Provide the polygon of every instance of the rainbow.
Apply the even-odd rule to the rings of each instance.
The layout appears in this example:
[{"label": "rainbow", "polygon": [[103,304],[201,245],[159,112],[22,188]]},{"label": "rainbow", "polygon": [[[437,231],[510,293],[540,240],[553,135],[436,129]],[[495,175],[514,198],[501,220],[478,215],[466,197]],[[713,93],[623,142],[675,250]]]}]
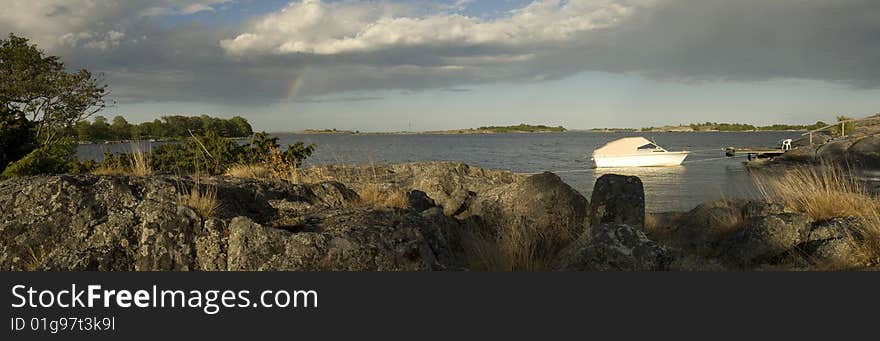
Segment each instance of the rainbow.
[{"label": "rainbow", "polygon": [[287,100],[290,101],[294,99],[294,98],[298,96],[303,86],[305,78],[305,72],[303,72],[298,75],[292,80],[287,93]]}]

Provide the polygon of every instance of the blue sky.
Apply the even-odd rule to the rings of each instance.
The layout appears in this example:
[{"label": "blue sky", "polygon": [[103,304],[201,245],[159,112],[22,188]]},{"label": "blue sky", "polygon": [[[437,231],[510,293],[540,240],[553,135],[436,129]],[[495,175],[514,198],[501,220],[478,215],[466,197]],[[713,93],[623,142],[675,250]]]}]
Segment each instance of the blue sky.
[{"label": "blue sky", "polygon": [[167,114],[243,115],[262,131],[291,131],[312,128],[331,128],[369,131],[430,130],[519,123],[562,125],[571,128],[655,126],[703,121],[730,121],[760,124],[829,122],[837,115],[864,116],[880,111],[880,3],[864,0],[821,1],[817,0],[740,1],[700,0],[320,1],[193,0],[111,1],[97,5],[87,0],[12,1],[10,10],[0,15],[0,32],[12,32],[29,37],[50,53],[60,55],[71,66],[103,72],[118,105],[103,112],[105,116],[123,115],[136,123]]}]

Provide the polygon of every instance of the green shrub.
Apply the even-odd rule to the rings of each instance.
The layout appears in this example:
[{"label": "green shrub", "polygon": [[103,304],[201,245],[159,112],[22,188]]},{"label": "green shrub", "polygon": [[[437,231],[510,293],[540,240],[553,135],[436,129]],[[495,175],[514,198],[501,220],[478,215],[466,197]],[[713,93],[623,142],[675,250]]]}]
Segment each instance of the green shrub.
[{"label": "green shrub", "polygon": [[73,156],[75,152],[75,144],[68,138],[53,144],[39,147],[19,160],[14,162],[7,166],[3,173],[3,177],[29,176],[29,175],[69,173],[73,169],[80,170],[80,166],[77,160]]},{"label": "green shrub", "polygon": [[37,144],[33,128],[33,123],[26,118],[23,113],[11,110],[4,106],[0,106],[0,171],[4,170],[9,164],[22,158],[30,153],[35,149]]},{"label": "green shrub", "polygon": [[[314,144],[307,145],[301,142],[288,146],[282,151],[277,137],[270,137],[265,133],[256,133],[248,143],[241,145],[233,140],[225,138],[211,130],[200,136],[192,136],[182,143],[171,143],[162,145],[155,148],[149,153],[150,162],[153,170],[163,173],[178,174],[195,174],[218,175],[223,174],[232,166],[238,164],[270,164],[280,166],[278,162],[291,166],[286,168],[295,168],[300,166],[304,160],[312,154],[315,148]],[[108,169],[131,170],[129,154],[118,154],[116,155],[107,155],[97,167]]]}]

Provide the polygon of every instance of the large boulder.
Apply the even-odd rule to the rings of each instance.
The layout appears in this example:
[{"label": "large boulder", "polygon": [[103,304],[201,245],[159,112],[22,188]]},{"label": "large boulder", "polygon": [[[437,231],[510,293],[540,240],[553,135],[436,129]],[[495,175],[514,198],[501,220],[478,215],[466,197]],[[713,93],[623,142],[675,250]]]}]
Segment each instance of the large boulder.
[{"label": "large boulder", "polygon": [[852,139],[835,139],[837,140],[832,140],[818,147],[816,154],[817,159],[828,161],[840,161],[846,159],[846,152],[853,143]]},{"label": "large boulder", "polygon": [[878,134],[859,139],[856,141],[847,149],[846,153],[848,160],[852,162],[853,165],[864,168],[880,169],[880,134]]},{"label": "large boulder", "polygon": [[727,263],[745,267],[763,264],[772,264],[807,238],[810,231],[811,221],[804,213],[784,213],[754,218],[744,223],[742,227],[720,241],[721,258]]},{"label": "large boulder", "polygon": [[604,223],[612,223],[625,224],[640,228],[644,226],[645,212],[644,187],[639,177],[610,174],[604,174],[596,182],[592,194],[589,217],[591,225],[598,225]]},{"label": "large boulder", "polygon": [[831,268],[851,268],[863,266],[867,260],[860,247],[864,241],[862,233],[865,229],[865,220],[853,217],[848,218],[839,218],[814,223],[810,228],[806,237],[796,248],[798,253],[792,256],[801,257],[811,264]]},{"label": "large boulder", "polygon": [[556,265],[557,270],[570,271],[655,271],[668,270],[673,260],[673,254],[669,249],[651,240],[640,229],[625,224],[613,223],[605,223],[593,226],[576,241],[563,251],[561,253]]},{"label": "large boulder", "polygon": [[389,211],[358,209],[328,211],[316,217],[317,225],[305,231],[296,232],[262,226],[245,217],[234,218],[230,224],[230,232],[228,246],[228,270],[317,271],[401,271],[456,270],[464,267],[460,248],[453,248],[458,242],[457,229],[459,223],[441,214],[421,215],[411,211],[406,213]]},{"label": "large boulder", "polygon": [[670,243],[687,251],[703,255],[718,255],[718,242],[732,233],[742,228],[745,223],[751,219],[755,218],[784,213],[784,209],[781,205],[770,203],[726,199],[708,202],[700,205],[680,216],[675,221],[666,223],[672,226],[667,233]]},{"label": "large boulder", "polygon": [[550,231],[561,236],[568,236],[572,239],[588,228],[587,217],[588,202],[584,197],[553,173],[546,172],[541,174],[536,174],[510,185],[500,186],[478,194],[473,198],[468,208],[458,216],[463,219],[476,219],[483,225],[495,230],[525,230]]}]

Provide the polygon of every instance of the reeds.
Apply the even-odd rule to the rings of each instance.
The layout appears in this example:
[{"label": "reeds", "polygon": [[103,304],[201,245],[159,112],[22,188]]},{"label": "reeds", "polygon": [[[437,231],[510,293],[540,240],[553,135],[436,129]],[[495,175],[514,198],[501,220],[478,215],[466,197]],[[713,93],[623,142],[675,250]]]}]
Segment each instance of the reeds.
[{"label": "reeds", "polygon": [[545,271],[552,270],[555,261],[563,250],[577,239],[579,233],[557,226],[538,226],[525,221],[513,222],[499,227],[496,233],[480,230],[468,230],[463,233],[463,244],[470,268],[479,271]]},{"label": "reeds", "polygon": [[190,190],[183,186],[181,186],[183,193],[179,195],[179,204],[192,208],[194,210],[204,219],[211,218],[220,207],[220,205],[217,194],[217,190],[215,186],[204,186],[204,190],[197,181]]},{"label": "reeds", "polygon": [[228,168],[225,175],[231,177],[243,178],[262,179],[268,179],[272,177],[271,171],[266,167],[262,165],[258,164],[237,164]]},{"label": "reeds", "polygon": [[132,141],[129,154],[127,153],[127,159],[117,162],[112,166],[105,166],[94,169],[91,173],[95,175],[122,176],[132,175],[135,176],[148,176],[153,174],[153,170],[150,161],[149,153],[143,150],[141,141]]},{"label": "reeds", "polygon": [[779,173],[761,173],[753,176],[754,181],[765,199],[784,205],[786,208],[805,213],[817,222],[838,218],[852,217],[861,221],[853,232],[858,238],[860,244],[855,247],[871,262],[880,260],[880,198],[870,193],[865,186],[851,170],[837,165],[824,164],[817,166],[792,167]]},{"label": "reeds", "polygon": [[129,159],[131,167],[131,173],[136,176],[147,176],[152,175],[153,171],[151,167],[148,153],[145,152],[141,146],[140,141],[133,141],[131,145],[131,152],[129,155]]},{"label": "reeds", "polygon": [[401,189],[383,189],[379,184],[371,183],[364,186],[358,193],[361,204],[381,208],[409,208],[409,202],[407,192]]},{"label": "reeds", "polygon": [[813,219],[819,221],[842,217],[863,217],[875,214],[878,208],[877,198],[871,195],[865,187],[851,171],[835,165],[822,165],[818,166],[810,166],[792,167],[777,174],[769,173],[759,173],[752,177],[759,191],[767,200],[776,202],[788,208],[808,214]]}]

